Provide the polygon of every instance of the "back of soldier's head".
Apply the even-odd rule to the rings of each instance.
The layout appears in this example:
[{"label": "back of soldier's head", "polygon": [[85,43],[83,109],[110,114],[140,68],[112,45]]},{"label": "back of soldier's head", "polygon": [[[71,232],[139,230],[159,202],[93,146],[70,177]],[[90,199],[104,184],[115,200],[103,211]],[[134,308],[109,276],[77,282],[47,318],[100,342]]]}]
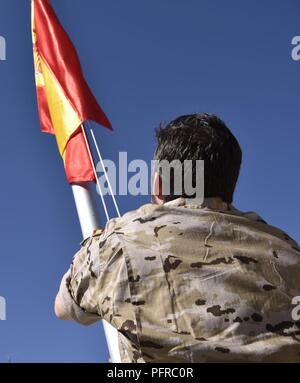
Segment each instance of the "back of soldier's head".
[{"label": "back of soldier's head", "polygon": [[[164,126],[160,125],[156,132],[157,141],[158,145],[155,154],[155,159],[159,161],[165,160],[171,162],[178,159],[182,164],[186,160],[191,160],[193,184],[197,178],[195,162],[198,160],[204,160],[204,197],[218,197],[227,203],[231,203],[233,199],[233,195],[238,177],[242,158],[242,154],[241,149],[237,140],[222,120],[216,116],[208,113],[181,116]],[[173,178],[171,173],[170,184],[170,190],[169,194],[163,196],[164,202],[172,200],[179,197],[189,197],[184,192],[180,195],[174,193],[173,182]]]}]

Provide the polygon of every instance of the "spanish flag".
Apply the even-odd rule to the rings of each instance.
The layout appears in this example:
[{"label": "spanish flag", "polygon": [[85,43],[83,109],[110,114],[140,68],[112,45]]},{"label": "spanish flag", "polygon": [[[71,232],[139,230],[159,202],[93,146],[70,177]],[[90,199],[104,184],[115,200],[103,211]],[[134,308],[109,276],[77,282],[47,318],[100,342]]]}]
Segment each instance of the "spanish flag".
[{"label": "spanish flag", "polygon": [[95,181],[95,176],[82,128],[83,122],[87,120],[94,121],[110,129],[111,125],[89,88],[84,78],[77,53],[70,39],[60,23],[51,5],[50,0],[32,0],[32,32],[35,72],[38,106],[42,131],[55,135],[60,153],[64,162],[68,183]]}]

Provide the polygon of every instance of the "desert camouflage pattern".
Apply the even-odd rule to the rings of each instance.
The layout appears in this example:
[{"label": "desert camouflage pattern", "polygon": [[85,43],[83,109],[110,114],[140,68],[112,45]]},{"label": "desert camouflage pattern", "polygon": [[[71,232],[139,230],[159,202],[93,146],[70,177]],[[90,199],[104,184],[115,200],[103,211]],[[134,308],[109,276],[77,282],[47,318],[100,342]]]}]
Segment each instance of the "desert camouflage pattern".
[{"label": "desert camouflage pattern", "polygon": [[215,199],[208,199],[201,203],[196,200],[179,198],[162,206],[149,204],[109,222],[104,232],[97,232],[83,243],[79,252],[75,255],[67,281],[68,292],[84,314],[79,321],[87,324],[103,318],[118,329],[122,362],[300,362],[300,321],[292,320],[293,297],[300,295],[300,249],[297,243],[282,231],[267,224],[256,213],[242,213],[232,206]]}]

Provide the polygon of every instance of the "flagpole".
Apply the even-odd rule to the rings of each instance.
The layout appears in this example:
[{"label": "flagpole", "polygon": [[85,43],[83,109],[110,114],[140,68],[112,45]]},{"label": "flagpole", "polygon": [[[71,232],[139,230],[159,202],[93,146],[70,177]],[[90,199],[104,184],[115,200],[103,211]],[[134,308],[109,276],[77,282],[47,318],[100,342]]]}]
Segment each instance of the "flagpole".
[{"label": "flagpole", "polygon": [[[92,187],[93,183],[89,182],[90,183],[82,183],[72,184],[71,186],[74,198],[83,237],[84,239],[92,235],[93,231],[101,227],[101,225],[98,211],[97,211],[95,199],[93,194]],[[121,363],[118,339],[118,331],[111,324],[104,320],[103,321],[103,326],[106,339],[108,346],[110,357],[110,361],[113,363]]]},{"label": "flagpole", "polygon": [[[84,79],[76,50],[67,34],[63,28],[56,15],[50,1],[38,1],[32,0],[32,33],[34,57],[35,74],[38,104],[42,128],[44,132],[55,134],[62,157],[66,154],[66,145],[71,143],[78,128],[78,120],[94,120],[107,128],[111,128],[111,124],[98,104]],[[100,228],[100,221],[90,183],[84,182],[71,185],[82,232],[84,238],[91,235],[94,229]],[[107,322],[103,321],[104,330],[112,362],[116,363],[121,362],[118,343],[118,331]],[[107,221],[109,220],[109,215],[97,175],[88,141],[83,124],[80,124],[83,134],[103,206]],[[72,171],[78,172],[78,179],[86,179],[83,170],[72,167]],[[89,164],[80,163],[80,156],[74,162],[85,170],[90,170]],[[70,166],[74,160],[69,158],[68,162]],[[68,170],[66,176],[69,180]],[[79,154],[85,153],[79,150]]]}]

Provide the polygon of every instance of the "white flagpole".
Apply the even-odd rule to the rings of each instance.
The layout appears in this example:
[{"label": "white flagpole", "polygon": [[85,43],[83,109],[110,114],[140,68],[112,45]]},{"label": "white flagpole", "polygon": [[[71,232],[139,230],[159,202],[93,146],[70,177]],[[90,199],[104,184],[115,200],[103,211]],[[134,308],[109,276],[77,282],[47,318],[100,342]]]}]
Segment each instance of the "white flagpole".
[{"label": "white flagpole", "polygon": [[[74,197],[76,207],[82,232],[83,238],[87,238],[87,237],[92,235],[93,231],[101,227],[100,220],[92,190],[92,183],[82,183],[80,184],[73,184],[71,185]],[[110,357],[110,361],[113,363],[121,363],[120,353],[119,349],[118,338],[118,333],[116,329],[108,322],[103,320],[103,324],[104,330],[105,335],[108,346]]]}]

